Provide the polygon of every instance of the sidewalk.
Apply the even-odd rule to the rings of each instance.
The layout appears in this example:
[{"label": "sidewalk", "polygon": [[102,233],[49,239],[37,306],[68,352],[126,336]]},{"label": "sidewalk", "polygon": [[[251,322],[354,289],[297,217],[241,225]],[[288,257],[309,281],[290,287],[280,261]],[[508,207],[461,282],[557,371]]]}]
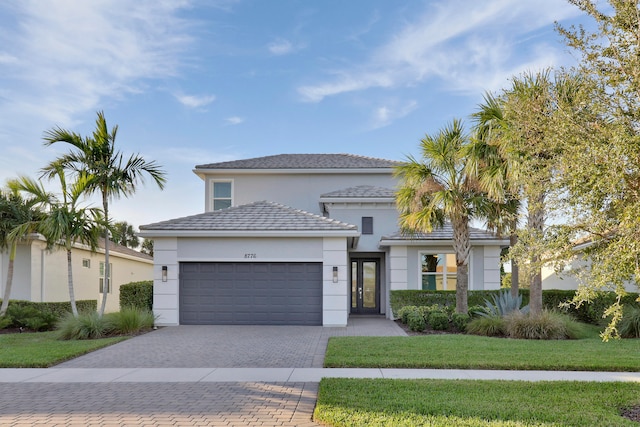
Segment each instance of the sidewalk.
[{"label": "sidewalk", "polygon": [[330,368],[102,368],[47,368],[43,369],[0,369],[0,383],[195,383],[240,382],[299,383],[318,382],[324,377],[362,378],[413,379],[511,380],[522,381],[584,381],[607,382],[640,382],[640,372],[598,372],[576,371],[539,371],[428,369]]}]

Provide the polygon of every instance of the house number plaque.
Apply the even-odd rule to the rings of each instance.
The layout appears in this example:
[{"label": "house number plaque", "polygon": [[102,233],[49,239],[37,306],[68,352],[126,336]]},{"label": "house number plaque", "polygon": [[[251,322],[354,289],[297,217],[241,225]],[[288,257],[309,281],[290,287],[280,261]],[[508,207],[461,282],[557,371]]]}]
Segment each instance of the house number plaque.
[{"label": "house number plaque", "polygon": [[253,259],[257,258],[256,254],[254,253],[245,253],[244,256],[244,258],[249,259]]}]

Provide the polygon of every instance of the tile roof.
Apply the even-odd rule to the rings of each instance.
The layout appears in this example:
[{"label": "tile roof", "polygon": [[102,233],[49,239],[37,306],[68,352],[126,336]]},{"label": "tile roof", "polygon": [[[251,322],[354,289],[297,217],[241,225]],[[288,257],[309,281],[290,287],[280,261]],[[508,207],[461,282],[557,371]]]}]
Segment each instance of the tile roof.
[{"label": "tile roof", "polygon": [[269,156],[208,164],[197,165],[195,169],[366,169],[391,168],[400,164],[400,162],[382,159],[349,154],[281,154]]},{"label": "tile roof", "polygon": [[[381,240],[394,241],[436,241],[453,240],[453,228],[451,223],[445,223],[444,227],[435,229],[429,233],[424,233],[420,232],[412,234],[405,232],[399,231],[391,235],[383,236]],[[470,226],[470,240],[495,240],[499,241],[509,239],[503,236],[499,236],[494,233],[476,228]]]},{"label": "tile roof", "polygon": [[[110,240],[109,248],[110,252],[114,252],[139,258],[147,260],[153,260],[152,256],[135,250],[122,245],[120,245]],[[98,247],[104,250],[105,244],[105,238],[98,238]]]},{"label": "tile roof", "polygon": [[322,194],[321,198],[382,198],[395,199],[395,190],[387,188],[365,185],[357,186]]},{"label": "tile roof", "polygon": [[357,226],[296,209],[269,201],[260,201],[244,205],[170,220],[147,225],[140,226],[141,232],[150,231],[353,231],[357,232]]}]

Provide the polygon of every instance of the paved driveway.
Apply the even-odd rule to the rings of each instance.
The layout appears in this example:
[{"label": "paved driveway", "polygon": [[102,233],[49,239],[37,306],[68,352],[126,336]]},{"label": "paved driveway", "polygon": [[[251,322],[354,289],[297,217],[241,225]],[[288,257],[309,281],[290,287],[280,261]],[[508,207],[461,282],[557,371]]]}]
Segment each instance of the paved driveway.
[{"label": "paved driveway", "polygon": [[58,365],[58,367],[87,368],[205,368],[215,367],[222,368],[240,367],[259,368],[301,368],[322,367],[328,338],[332,336],[359,335],[405,335],[404,331],[393,322],[380,317],[352,317],[347,328],[325,328],[317,326],[185,326],[167,327],[123,342]]},{"label": "paved driveway", "polygon": [[[290,426],[317,426],[311,420],[317,394],[317,383],[207,382],[159,382],[88,383],[67,382],[63,383],[0,383],[0,426],[68,426],[72,425],[95,426]],[[264,368],[292,368],[321,367],[327,341],[330,336],[361,335],[404,335],[403,331],[392,322],[379,317],[371,318],[350,318],[348,328],[334,328],[285,326],[184,326],[163,328],[61,364],[56,368],[221,368],[225,367]]]}]

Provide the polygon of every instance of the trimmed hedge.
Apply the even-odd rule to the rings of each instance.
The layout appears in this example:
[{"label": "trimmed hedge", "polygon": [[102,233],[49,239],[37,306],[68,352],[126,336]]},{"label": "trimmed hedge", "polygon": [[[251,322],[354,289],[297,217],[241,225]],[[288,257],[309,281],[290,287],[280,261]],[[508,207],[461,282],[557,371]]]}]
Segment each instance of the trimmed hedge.
[{"label": "trimmed hedge", "polygon": [[126,307],[135,308],[152,311],[153,309],[153,281],[149,280],[150,281],[143,281],[127,283],[120,286],[120,308],[122,309]]},{"label": "trimmed hedge", "polygon": [[[421,306],[431,306],[436,304],[448,307],[455,307],[456,302],[455,291],[395,290],[390,292],[390,303],[394,317],[400,308],[406,305]],[[578,320],[587,323],[600,324],[605,321],[602,316],[607,307],[615,302],[617,295],[613,292],[603,292],[589,304],[583,304],[578,308],[572,306],[562,311],[572,315]],[[572,290],[543,290],[543,309],[557,310],[561,303],[571,300],[576,293]],[[491,295],[498,293],[502,290],[493,290],[489,291],[468,291],[468,306],[485,306],[485,299],[491,300]],[[638,293],[630,293],[622,298],[622,304],[637,305]],[[523,299],[523,305],[529,304],[529,289],[519,289]]]},{"label": "trimmed hedge", "polygon": [[[58,319],[63,317],[70,313],[71,313],[71,306],[70,302],[35,302],[20,300],[9,300],[9,307],[15,306],[24,307],[32,307],[45,314],[52,314]],[[77,300],[76,305],[79,312],[97,311],[97,300]]]}]

